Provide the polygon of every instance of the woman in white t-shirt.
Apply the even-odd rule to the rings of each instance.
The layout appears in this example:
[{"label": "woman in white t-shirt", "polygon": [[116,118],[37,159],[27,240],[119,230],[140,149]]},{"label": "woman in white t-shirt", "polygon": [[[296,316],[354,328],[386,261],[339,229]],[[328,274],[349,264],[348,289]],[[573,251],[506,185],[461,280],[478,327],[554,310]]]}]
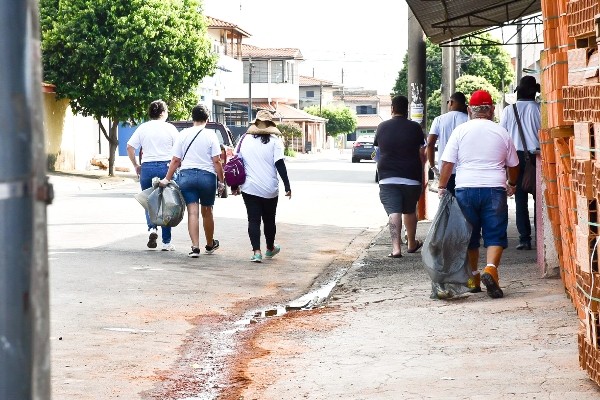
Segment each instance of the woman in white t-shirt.
[{"label": "woman in white t-shirt", "polygon": [[247,210],[248,220],[248,232],[253,252],[250,262],[262,262],[261,239],[261,219],[264,226],[264,232],[266,243],[265,258],[271,258],[280,252],[280,246],[275,244],[276,226],[275,220],[279,191],[279,184],[278,173],[284,183],[285,195],[291,199],[291,191],[284,160],[284,147],[280,138],[276,135],[280,133],[272,119],[271,113],[265,110],[260,110],[257,114],[256,118],[251,124],[246,134],[242,137],[238,152],[243,159],[246,175],[246,181],[239,187],[232,187],[232,194],[237,195],[241,193]]},{"label": "woman in white t-shirt", "polygon": [[224,188],[224,178],[222,166],[220,159],[221,151],[220,144],[214,131],[204,129],[209,118],[209,112],[206,106],[199,104],[192,109],[193,127],[182,130],[173,148],[173,155],[169,169],[161,183],[161,186],[166,186],[172,178],[176,170],[180,167],[180,173],[177,182],[182,192],[187,207],[188,219],[188,231],[192,244],[192,248],[188,256],[196,259],[200,255],[199,238],[199,210],[202,216],[204,233],[206,239],[205,254],[211,254],[219,248],[219,241],[214,238],[214,226],[213,207],[217,189],[220,195]]},{"label": "woman in white t-shirt", "polygon": [[[168,110],[166,103],[160,99],[151,103],[149,107],[149,115],[151,120],[143,123],[137,128],[127,143],[127,153],[139,177],[142,190],[150,188],[154,177],[163,177],[168,169],[173,145],[178,134],[176,127],[167,122]],[[151,223],[148,213],[146,211],[146,222],[150,233],[147,245],[148,248],[156,248],[158,239],[157,226]],[[163,251],[170,251],[174,250],[171,240],[171,227],[161,227],[162,235]],[[137,162],[135,154],[136,149],[143,149],[143,155],[141,165]]]}]

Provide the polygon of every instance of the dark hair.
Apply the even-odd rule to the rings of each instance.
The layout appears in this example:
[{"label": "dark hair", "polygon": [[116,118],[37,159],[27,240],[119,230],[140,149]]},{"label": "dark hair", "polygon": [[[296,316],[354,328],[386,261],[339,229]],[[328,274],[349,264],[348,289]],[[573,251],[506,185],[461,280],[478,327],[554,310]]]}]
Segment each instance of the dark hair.
[{"label": "dark hair", "polygon": [[270,142],[270,139],[271,135],[263,134],[253,134],[253,137],[256,138],[260,136],[261,142],[264,144],[266,144]]},{"label": "dark hair", "polygon": [[459,111],[464,112],[462,113],[467,113],[467,102],[465,94],[461,92],[454,92],[450,97],[450,99],[456,102],[460,106],[461,106]]},{"label": "dark hair", "polygon": [[168,112],[168,109],[166,103],[162,100],[154,100],[149,106],[148,112],[151,119],[156,119],[160,118],[161,114],[164,112]]},{"label": "dark hair", "polygon": [[196,122],[207,122],[210,116],[210,112],[207,107],[203,104],[197,104],[192,110],[192,120]]},{"label": "dark hair", "polygon": [[407,97],[402,95],[397,95],[399,96],[395,96],[392,100],[392,106],[393,112],[400,114],[404,116],[408,116],[408,99]]}]

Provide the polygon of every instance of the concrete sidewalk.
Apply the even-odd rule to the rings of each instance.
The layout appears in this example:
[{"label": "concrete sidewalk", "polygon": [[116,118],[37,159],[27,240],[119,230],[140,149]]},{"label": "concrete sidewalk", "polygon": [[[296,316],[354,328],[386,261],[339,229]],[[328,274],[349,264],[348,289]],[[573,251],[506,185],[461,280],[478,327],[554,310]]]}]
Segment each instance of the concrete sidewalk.
[{"label": "concrete sidewalk", "polygon": [[[250,341],[249,349],[254,352],[253,359],[247,363],[244,375],[251,381],[238,399],[486,399],[571,399],[583,400],[600,398],[600,389],[578,365],[577,334],[579,323],[574,307],[566,297],[561,279],[543,279],[535,261],[535,251],[515,251],[517,233],[512,219],[509,234],[509,248],[505,251],[499,277],[506,297],[493,301],[485,292],[445,301],[429,299],[430,281],[423,267],[420,254],[406,254],[400,259],[387,259],[391,247],[388,229],[382,230],[337,286],[327,307],[311,311],[291,313],[265,323]],[[425,238],[430,222],[419,222],[417,238]]]}]

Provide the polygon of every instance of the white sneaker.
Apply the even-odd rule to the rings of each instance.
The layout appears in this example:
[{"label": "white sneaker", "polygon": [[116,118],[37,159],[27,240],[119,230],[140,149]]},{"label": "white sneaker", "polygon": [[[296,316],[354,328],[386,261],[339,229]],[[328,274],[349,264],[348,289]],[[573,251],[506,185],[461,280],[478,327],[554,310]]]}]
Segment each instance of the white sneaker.
[{"label": "white sneaker", "polygon": [[163,243],[162,250],[163,251],[174,251],[175,249],[175,247],[170,243]]}]

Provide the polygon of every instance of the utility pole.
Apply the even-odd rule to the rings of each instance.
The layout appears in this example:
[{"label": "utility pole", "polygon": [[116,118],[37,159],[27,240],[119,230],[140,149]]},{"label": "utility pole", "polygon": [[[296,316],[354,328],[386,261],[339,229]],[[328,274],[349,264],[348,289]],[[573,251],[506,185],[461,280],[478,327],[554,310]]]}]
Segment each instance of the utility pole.
[{"label": "utility pole", "polygon": [[516,56],[516,61],[515,65],[516,71],[516,79],[517,85],[520,80],[522,76],[523,69],[522,46],[522,32],[523,26],[522,21],[520,18],[517,22],[517,33]]},{"label": "utility pole", "polygon": [[[424,38],[424,33],[418,21],[409,6],[408,15],[408,85],[409,117],[420,124],[425,136],[426,126],[426,46]],[[426,198],[425,194],[428,190],[424,189],[422,193],[421,197],[418,203],[417,212],[418,217],[421,221],[426,218]],[[425,182],[425,175],[423,170],[423,182]]]},{"label": "utility pole", "polygon": [[253,66],[251,57],[249,57],[248,72],[249,70],[249,77],[248,84],[249,82],[248,107],[248,125],[249,127],[251,120],[252,122],[252,74]]},{"label": "utility pole", "polygon": [[41,83],[39,15],[36,0],[0,2],[0,32],[1,36],[0,57],[0,113],[4,126],[3,142],[0,148],[0,162],[2,166],[0,177],[0,213],[2,220],[0,231],[0,242],[4,246],[0,260],[0,399],[45,400],[50,398],[49,304],[46,206],[52,201],[52,187],[47,183],[45,143],[42,127],[43,108],[41,98]]}]

